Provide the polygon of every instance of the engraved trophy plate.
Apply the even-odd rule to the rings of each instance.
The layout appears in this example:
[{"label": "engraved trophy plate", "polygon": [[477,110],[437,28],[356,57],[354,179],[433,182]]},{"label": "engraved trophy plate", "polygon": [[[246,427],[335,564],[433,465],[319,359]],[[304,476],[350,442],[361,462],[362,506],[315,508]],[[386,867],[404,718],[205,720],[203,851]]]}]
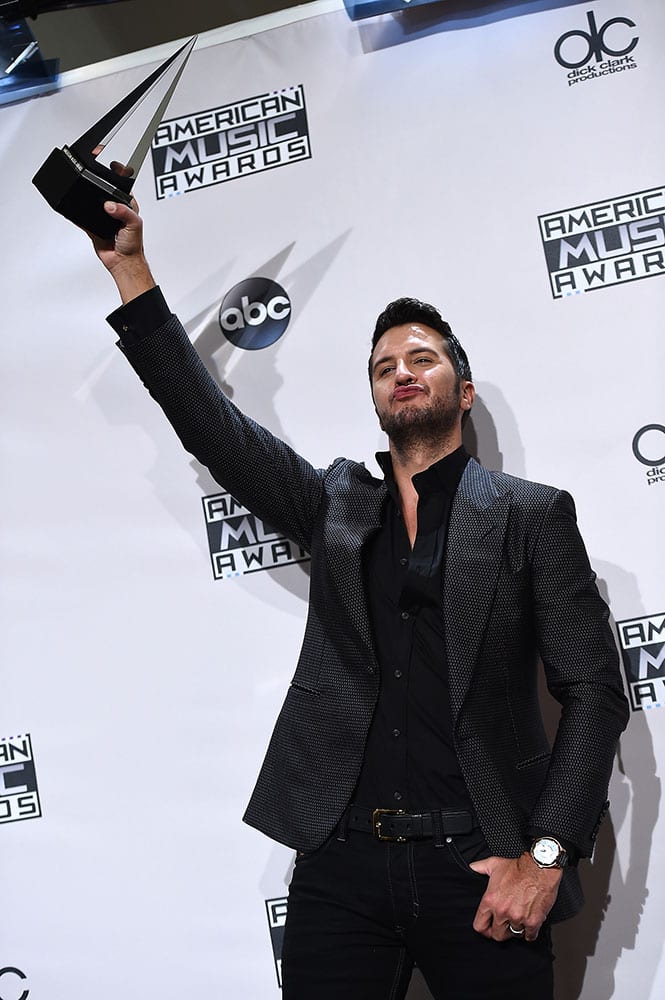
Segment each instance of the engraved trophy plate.
[{"label": "engraved trophy plate", "polygon": [[[105,212],[103,206],[105,201],[112,200],[129,205],[133,183],[150,147],[153,138],[197,39],[195,35],[154,71],[138,86],[73,143],[54,149],[33,177],[33,183],[52,208],[77,225],[104,239],[113,239],[120,224]],[[170,71],[174,74],[160,102],[134,150],[124,161],[122,174],[98,161],[98,157],[134,113],[143,100]]]}]

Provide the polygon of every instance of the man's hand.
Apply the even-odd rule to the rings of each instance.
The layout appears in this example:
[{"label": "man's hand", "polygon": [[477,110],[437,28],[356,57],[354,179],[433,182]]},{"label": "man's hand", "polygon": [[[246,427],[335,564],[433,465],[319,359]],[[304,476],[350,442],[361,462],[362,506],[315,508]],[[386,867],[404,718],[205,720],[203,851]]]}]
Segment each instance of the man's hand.
[{"label": "man's hand", "polygon": [[118,287],[123,303],[127,302],[153,287],[155,283],[146,260],[143,247],[142,224],[136,201],[132,198],[132,207],[112,201],[106,201],[104,207],[107,214],[121,223],[114,240],[105,240],[93,234],[89,233],[98,257],[111,274]]},{"label": "man's hand", "polygon": [[500,941],[508,940],[515,935],[509,930],[509,925],[516,929],[524,928],[525,941],[534,941],[556,898],[562,874],[561,869],[542,869],[537,866],[528,852],[517,858],[492,857],[472,863],[470,867],[475,871],[489,876],[489,883],[478,907],[473,925],[474,929],[485,937]]}]

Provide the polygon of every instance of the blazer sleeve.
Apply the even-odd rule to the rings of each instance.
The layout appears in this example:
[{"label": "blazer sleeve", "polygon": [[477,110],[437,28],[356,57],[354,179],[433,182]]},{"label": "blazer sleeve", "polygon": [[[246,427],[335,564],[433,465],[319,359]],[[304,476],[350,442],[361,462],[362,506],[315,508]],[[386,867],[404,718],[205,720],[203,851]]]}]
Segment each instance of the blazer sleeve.
[{"label": "blazer sleeve", "polygon": [[591,855],[597,830],[607,808],[606,797],[618,738],[628,722],[629,711],[620,675],[617,651],[608,620],[610,612],[600,595],[576,521],[574,503],[569,494],[558,490],[552,497],[544,516],[531,559],[536,631],[549,691],[563,707],[546,780],[531,817],[528,833],[549,832],[573,843],[582,857]]},{"label": "blazer sleeve", "polygon": [[268,524],[308,551],[311,547],[313,527],[323,494],[324,472],[316,469],[285,443],[243,413],[225,396],[200,359],[177,317],[170,315],[152,332],[120,342],[119,346],[151,395],[161,407],[185,448],[207,467],[216,481],[239,501]]}]

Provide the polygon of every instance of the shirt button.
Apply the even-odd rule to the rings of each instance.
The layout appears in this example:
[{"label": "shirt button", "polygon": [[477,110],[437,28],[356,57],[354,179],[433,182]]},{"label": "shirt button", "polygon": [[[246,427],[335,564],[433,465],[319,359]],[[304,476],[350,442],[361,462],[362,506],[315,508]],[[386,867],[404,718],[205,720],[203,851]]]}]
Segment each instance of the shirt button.
[{"label": "shirt button", "polygon": [[401,611],[401,619],[405,621],[406,621],[410,618],[409,612],[405,611]]},{"label": "shirt button", "polygon": [[368,673],[373,674],[375,670],[374,666],[370,665],[367,666],[367,671]]},{"label": "shirt button", "polygon": [[401,566],[407,566],[408,564],[408,560],[406,557],[402,557],[399,561]]},{"label": "shirt button", "polygon": [[402,677],[402,671],[399,669],[395,669],[394,672],[394,676],[399,679],[400,678]]},{"label": "shirt button", "polygon": [[400,736],[400,730],[398,729],[394,729],[392,735],[396,738]]},{"label": "shirt button", "polygon": [[400,801],[402,798],[402,793],[398,791],[393,792],[393,796],[396,801]]}]

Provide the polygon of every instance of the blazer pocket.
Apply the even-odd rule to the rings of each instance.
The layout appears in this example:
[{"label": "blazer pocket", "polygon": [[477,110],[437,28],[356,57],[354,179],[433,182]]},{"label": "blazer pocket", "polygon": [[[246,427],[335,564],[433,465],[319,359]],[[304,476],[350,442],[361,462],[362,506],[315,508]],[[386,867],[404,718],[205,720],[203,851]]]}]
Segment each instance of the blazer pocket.
[{"label": "blazer pocket", "polygon": [[516,770],[526,769],[548,761],[551,755],[551,751],[547,750],[518,762],[515,766]]},{"label": "blazer pocket", "polygon": [[320,677],[326,644],[324,639],[314,640],[305,635],[296,670],[291,682],[291,686],[310,693],[320,694]]},{"label": "blazer pocket", "polygon": [[290,688],[307,693],[308,694],[319,695],[321,691],[317,688],[314,688],[301,683],[294,678],[290,684]]}]

